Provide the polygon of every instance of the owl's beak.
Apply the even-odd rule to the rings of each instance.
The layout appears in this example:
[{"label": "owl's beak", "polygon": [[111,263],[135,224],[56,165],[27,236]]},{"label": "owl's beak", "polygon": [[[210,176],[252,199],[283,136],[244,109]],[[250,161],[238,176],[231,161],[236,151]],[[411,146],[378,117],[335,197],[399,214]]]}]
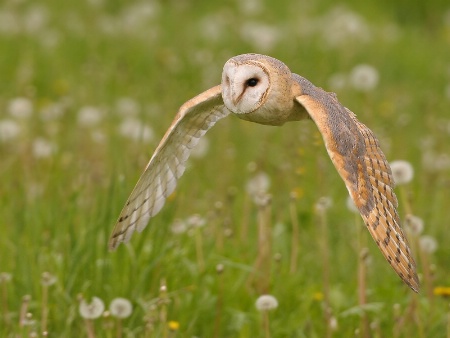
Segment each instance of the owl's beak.
[{"label": "owl's beak", "polygon": [[236,93],[238,92],[233,91],[232,96],[232,101],[235,106],[237,106],[237,105],[240,101],[241,100],[244,93],[244,91],[243,91],[239,94]]},{"label": "owl's beak", "polygon": [[246,89],[242,90],[241,85],[237,84],[232,81],[230,81],[231,95],[233,105],[236,106],[241,100]]}]

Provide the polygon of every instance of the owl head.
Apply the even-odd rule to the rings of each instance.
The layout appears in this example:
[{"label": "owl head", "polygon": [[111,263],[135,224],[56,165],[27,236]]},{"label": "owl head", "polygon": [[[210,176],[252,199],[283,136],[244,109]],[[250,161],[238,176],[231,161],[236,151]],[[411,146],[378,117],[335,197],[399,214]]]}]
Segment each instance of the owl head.
[{"label": "owl head", "polygon": [[280,120],[278,113],[287,112],[291,110],[294,105],[293,95],[291,91],[292,85],[292,73],[286,65],[278,60],[264,55],[254,54],[244,54],[232,58],[227,61],[224,66],[222,76],[222,96],[226,107],[232,112],[242,119],[265,124],[277,124],[271,121]]}]

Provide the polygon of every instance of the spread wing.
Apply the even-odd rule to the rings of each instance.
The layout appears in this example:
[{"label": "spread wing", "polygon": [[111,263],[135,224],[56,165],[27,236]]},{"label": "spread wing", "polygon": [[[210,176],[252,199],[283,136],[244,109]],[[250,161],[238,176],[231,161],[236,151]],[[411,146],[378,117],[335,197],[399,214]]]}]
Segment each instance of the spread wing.
[{"label": "spread wing", "polygon": [[390,167],[373,132],[363,124],[359,122],[353,113],[338,102],[336,96],[312,85],[309,81],[295,74],[294,79],[299,83],[302,89],[302,95],[295,98],[307,111],[317,126],[323,137],[327,151],[333,163],[343,180],[368,229],[384,256],[403,281],[413,290],[418,292],[419,286],[415,263],[412,257],[406,237],[400,225],[400,220],[396,209],[398,205],[397,199],[393,191],[394,185]]},{"label": "spread wing", "polygon": [[221,86],[219,85],[208,90],[188,101],[180,108],[175,118],[154,153],[122,210],[109,241],[109,248],[114,249],[122,242],[127,242],[135,230],[142,231],[151,217],[157,214],[163,206],[167,197],[174,191],[177,181],[184,172],[186,162],[192,149],[203,135],[220,119],[228,115],[229,111],[224,106],[221,94]]}]

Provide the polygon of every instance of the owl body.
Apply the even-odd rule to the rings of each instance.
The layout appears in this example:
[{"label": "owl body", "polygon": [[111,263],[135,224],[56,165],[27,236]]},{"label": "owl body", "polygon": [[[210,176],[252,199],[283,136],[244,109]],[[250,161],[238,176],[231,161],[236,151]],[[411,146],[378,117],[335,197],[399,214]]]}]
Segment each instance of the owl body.
[{"label": "owl body", "polygon": [[202,136],[219,120],[231,114],[235,115],[241,119],[262,124],[279,126],[289,121],[312,119],[322,135],[326,149],[369,231],[385,258],[400,277],[412,289],[418,292],[419,284],[414,261],[406,237],[400,225],[400,220],[397,210],[397,199],[393,191],[394,185],[390,168],[377,139],[370,129],[357,120],[356,116],[339,102],[335,94],[326,92],[299,75],[292,73],[284,63],[271,57],[257,54],[243,54],[230,59],[224,65],[221,84],[209,89],[183,104],[176,115],[174,120],[159,144],[122,210],[109,242],[109,248],[114,249],[122,242],[127,242],[134,231],[142,231],[152,217],[159,212],[168,196],[175,190],[177,181],[183,173],[191,150]]}]

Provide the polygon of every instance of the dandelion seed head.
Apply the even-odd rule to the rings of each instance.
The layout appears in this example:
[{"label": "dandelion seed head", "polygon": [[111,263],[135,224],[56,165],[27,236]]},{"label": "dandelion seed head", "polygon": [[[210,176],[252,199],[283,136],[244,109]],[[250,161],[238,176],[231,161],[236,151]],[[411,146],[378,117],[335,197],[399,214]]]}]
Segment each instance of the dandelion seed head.
[{"label": "dandelion seed head", "polygon": [[363,17],[356,13],[342,6],[336,6],[329,11],[319,22],[322,32],[321,32],[326,45],[330,47],[337,47],[348,41],[355,41],[364,42],[370,39],[371,33],[368,25]]},{"label": "dandelion seed head", "polygon": [[55,120],[59,118],[63,115],[69,104],[69,102],[59,102],[55,103],[51,103],[47,104],[43,107],[40,109],[39,114],[40,118],[45,121],[50,121]]},{"label": "dandelion seed head", "polygon": [[242,25],[240,32],[240,35],[242,39],[253,45],[257,49],[266,52],[272,50],[278,42],[282,35],[281,30],[276,27],[261,23],[255,22],[247,22]]},{"label": "dandelion seed head", "polygon": [[405,218],[405,223],[407,227],[409,227],[410,230],[413,235],[417,236],[421,234],[423,232],[424,224],[423,220],[417,216],[411,214],[407,214]]},{"label": "dandelion seed head", "polygon": [[315,208],[316,212],[318,212],[319,213],[324,212],[330,208],[333,204],[331,197],[325,196],[322,197],[321,196],[317,202],[316,201]]},{"label": "dandelion seed head", "polygon": [[117,318],[123,319],[129,317],[132,313],[133,308],[131,303],[128,299],[119,297],[112,300],[109,307],[109,311],[111,315]]},{"label": "dandelion seed head", "polygon": [[37,32],[41,33],[47,25],[48,20],[49,16],[48,9],[41,5],[34,5],[25,12],[23,21],[24,27],[26,31],[32,34]]},{"label": "dandelion seed head", "polygon": [[48,158],[53,155],[56,151],[56,145],[53,143],[43,138],[38,137],[34,140],[32,144],[32,152],[35,158]]},{"label": "dandelion seed head", "polygon": [[267,192],[270,187],[271,182],[269,177],[266,173],[262,172],[259,172],[248,180],[246,184],[246,189],[247,193],[251,196],[255,196],[259,194],[263,194]]},{"label": "dandelion seed head", "polygon": [[234,233],[233,229],[232,229],[228,227],[224,229],[223,233],[226,238],[228,238],[232,237]]},{"label": "dandelion seed head", "polygon": [[246,15],[256,15],[260,13],[263,9],[263,4],[261,0],[247,0],[245,1],[240,1],[238,2],[239,8],[242,13]]},{"label": "dandelion seed head", "polygon": [[204,16],[198,23],[199,32],[204,39],[210,41],[219,41],[223,35],[226,31],[225,27],[227,26],[227,12],[222,12],[224,13],[219,12],[214,14]]},{"label": "dandelion seed head", "polygon": [[409,183],[413,178],[414,174],[414,170],[412,166],[409,162],[402,160],[397,160],[390,163],[393,179],[395,183],[399,185]]},{"label": "dandelion seed head", "polygon": [[9,101],[8,107],[8,111],[11,116],[15,118],[22,119],[28,118],[32,115],[33,111],[33,103],[28,98],[22,97],[18,97]]},{"label": "dandelion seed head", "polygon": [[188,226],[196,228],[203,227],[206,223],[206,219],[199,215],[199,214],[196,214],[189,216],[186,221],[186,222],[188,225]]},{"label": "dandelion seed head", "polygon": [[430,254],[434,253],[437,249],[438,248],[438,244],[435,238],[431,236],[427,235],[425,235],[420,237],[419,242],[420,248],[425,252],[429,254]]},{"label": "dandelion seed head", "polygon": [[347,83],[347,78],[346,74],[340,73],[335,73],[337,74],[333,74],[328,80],[328,85],[330,89],[336,91],[341,90],[346,87]]},{"label": "dandelion seed head", "polygon": [[105,306],[103,302],[100,298],[94,296],[89,304],[84,298],[80,302],[79,309],[80,316],[86,319],[94,319],[99,318],[102,314],[105,308]]},{"label": "dandelion seed head", "polygon": [[449,84],[445,87],[444,92],[444,94],[447,100],[450,100],[450,84]]},{"label": "dandelion seed head", "polygon": [[178,234],[182,234],[186,232],[188,228],[186,224],[183,220],[179,219],[175,219],[173,223],[171,224],[170,228],[172,233],[178,235]]},{"label": "dandelion seed head", "polygon": [[347,196],[346,203],[347,209],[354,213],[359,214],[359,211],[354,202],[351,196]]},{"label": "dandelion seed head", "polygon": [[224,271],[224,265],[220,263],[216,265],[216,271],[219,275],[220,274]]},{"label": "dandelion seed head", "polygon": [[361,64],[354,67],[351,72],[349,77],[349,81],[353,88],[358,91],[367,92],[372,90],[378,85],[379,79],[379,75],[377,70],[373,66],[365,64]]},{"label": "dandelion seed head", "polygon": [[116,103],[116,110],[118,114],[124,117],[134,117],[138,115],[140,111],[140,107],[137,101],[131,98],[127,97],[123,97],[119,99],[118,99]]},{"label": "dandelion seed head", "polygon": [[22,319],[21,324],[21,325],[26,326],[33,326],[37,323],[36,322],[33,318],[33,314],[31,312],[27,312],[25,316],[26,317]]},{"label": "dandelion seed head", "polygon": [[154,138],[154,133],[152,129],[148,126],[143,124],[139,121],[133,118],[127,118],[119,125],[119,133],[123,136],[128,138],[134,141],[142,141],[147,143],[152,141]]},{"label": "dandelion seed head", "polygon": [[259,207],[263,207],[267,206],[271,203],[272,199],[272,197],[271,195],[264,192],[259,192],[261,193],[257,193],[251,197],[253,197],[253,202]]},{"label": "dandelion seed head", "polygon": [[44,286],[50,286],[56,283],[57,281],[57,277],[53,275],[48,272],[43,272],[41,276],[41,284]]},{"label": "dandelion seed head", "polygon": [[1,273],[0,274],[0,283],[4,283],[9,282],[12,280],[12,275],[11,273],[3,272]]},{"label": "dandelion seed head", "polygon": [[4,120],[0,120],[0,142],[6,142],[11,141],[18,137],[20,135],[21,131],[21,127],[14,120],[6,119]]},{"label": "dandelion seed head", "polygon": [[20,19],[18,15],[14,11],[10,9],[5,9],[8,7],[4,6],[0,9],[0,33],[2,33],[2,35],[11,36],[18,33],[20,30]]},{"label": "dandelion seed head", "polygon": [[275,309],[278,307],[278,302],[276,298],[274,296],[270,295],[261,295],[261,296],[257,298],[255,305],[258,311],[267,311]]},{"label": "dandelion seed head", "polygon": [[338,327],[338,322],[336,317],[332,316],[329,320],[329,326],[332,331],[337,331]]},{"label": "dandelion seed head", "polygon": [[99,108],[91,106],[86,106],[79,109],[77,118],[78,120],[78,124],[85,127],[91,127],[96,125],[101,121],[102,117],[102,112]]}]

